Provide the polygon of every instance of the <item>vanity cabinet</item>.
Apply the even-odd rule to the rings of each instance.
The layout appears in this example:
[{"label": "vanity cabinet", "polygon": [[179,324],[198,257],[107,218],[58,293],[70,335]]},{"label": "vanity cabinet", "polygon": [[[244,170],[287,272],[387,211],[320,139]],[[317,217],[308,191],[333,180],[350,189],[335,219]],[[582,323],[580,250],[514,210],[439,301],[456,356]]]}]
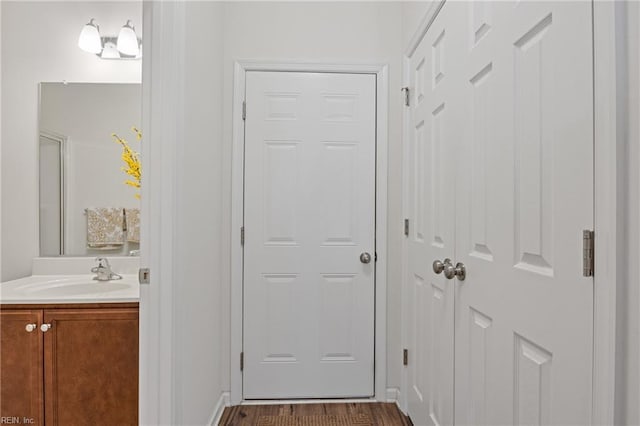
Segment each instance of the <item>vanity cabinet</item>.
[{"label": "vanity cabinet", "polygon": [[[0,365],[2,369],[1,382],[0,416],[34,418],[34,425],[138,425],[138,304],[121,304],[117,306],[87,304],[45,306],[38,309],[3,305],[0,311],[1,330]],[[26,327],[30,324],[37,324],[35,330],[29,332]]]}]

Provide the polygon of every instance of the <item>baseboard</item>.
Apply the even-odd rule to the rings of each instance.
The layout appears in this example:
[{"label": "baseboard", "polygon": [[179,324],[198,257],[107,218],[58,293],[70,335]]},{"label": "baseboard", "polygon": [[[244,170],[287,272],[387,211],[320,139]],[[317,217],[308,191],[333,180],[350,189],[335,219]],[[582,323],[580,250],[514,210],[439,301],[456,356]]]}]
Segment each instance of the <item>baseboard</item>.
[{"label": "baseboard", "polygon": [[396,405],[399,401],[399,397],[400,391],[398,388],[387,388],[386,391],[386,402],[391,403],[396,403]]},{"label": "baseboard", "polygon": [[401,392],[399,388],[389,388],[386,390],[386,394],[387,402],[391,403],[395,403],[400,411],[406,415],[407,415],[407,413],[403,408],[403,404],[401,394]]},{"label": "baseboard", "polygon": [[215,406],[212,414],[207,424],[207,425],[212,426],[217,426],[219,422],[226,407],[230,406],[230,392],[222,392]]}]

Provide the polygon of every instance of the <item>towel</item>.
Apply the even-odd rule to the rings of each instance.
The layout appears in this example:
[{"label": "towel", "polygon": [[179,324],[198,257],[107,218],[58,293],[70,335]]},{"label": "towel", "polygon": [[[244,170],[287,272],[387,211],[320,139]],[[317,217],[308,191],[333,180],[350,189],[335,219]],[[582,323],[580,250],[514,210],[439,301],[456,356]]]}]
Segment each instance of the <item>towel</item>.
[{"label": "towel", "polygon": [[99,208],[86,208],[87,224],[87,247],[94,249],[102,249],[104,250],[118,248],[124,244],[124,209],[120,208],[103,207]]},{"label": "towel", "polygon": [[125,208],[125,216],[127,235],[127,242],[140,243],[140,210],[137,208]]}]

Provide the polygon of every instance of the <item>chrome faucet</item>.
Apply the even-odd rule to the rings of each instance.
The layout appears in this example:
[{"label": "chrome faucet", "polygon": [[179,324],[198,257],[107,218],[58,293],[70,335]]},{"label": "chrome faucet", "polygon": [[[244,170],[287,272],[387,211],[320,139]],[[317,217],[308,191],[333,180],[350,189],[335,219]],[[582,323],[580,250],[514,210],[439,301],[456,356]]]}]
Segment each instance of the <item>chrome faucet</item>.
[{"label": "chrome faucet", "polygon": [[107,258],[99,257],[95,259],[98,264],[98,266],[92,268],[91,271],[92,273],[96,273],[96,275],[93,279],[98,281],[102,281],[117,280],[122,279],[122,276],[113,272],[111,268],[110,264]]}]

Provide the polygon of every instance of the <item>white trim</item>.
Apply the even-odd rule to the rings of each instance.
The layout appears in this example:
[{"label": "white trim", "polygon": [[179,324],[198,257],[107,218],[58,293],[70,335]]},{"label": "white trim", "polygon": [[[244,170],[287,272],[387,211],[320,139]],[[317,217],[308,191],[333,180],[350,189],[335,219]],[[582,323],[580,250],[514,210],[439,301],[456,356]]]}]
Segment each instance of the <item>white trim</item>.
[{"label": "white trim", "polygon": [[376,178],[376,251],[379,259],[376,264],[375,355],[375,400],[384,401],[386,394],[386,343],[387,317],[386,313],[387,289],[387,197],[388,115],[388,65],[310,63],[290,61],[280,63],[267,61],[242,60],[235,62],[234,71],[232,181],[232,198],[231,283],[231,403],[235,405],[242,402],[242,374],[238,367],[239,354],[242,350],[242,248],[239,237],[239,231],[243,221],[243,191],[244,123],[242,119],[242,106],[245,90],[245,75],[247,71],[288,71],[311,72],[356,73],[376,74],[377,84],[377,155]]},{"label": "white trim", "polygon": [[[625,249],[619,246],[618,233],[625,231],[618,229],[617,212],[619,205],[617,198],[618,185],[617,181],[620,143],[616,127],[617,115],[625,112],[616,110],[623,105],[617,103],[617,53],[620,47],[616,43],[616,22],[615,9],[618,2],[607,2],[593,1],[594,107],[594,224],[596,247],[594,289],[593,382],[592,425],[614,425],[615,399],[616,319],[617,254]],[[404,72],[407,86],[408,61],[444,4],[444,0],[439,0],[431,5],[405,51]],[[408,381],[406,367],[403,371],[401,387],[404,391],[400,398],[402,408],[406,409],[407,401],[401,397],[407,394]],[[406,139],[408,112],[404,111],[403,143]],[[409,341],[403,326],[403,347]],[[403,192],[407,187],[407,179],[405,171]],[[407,303],[406,294],[403,298],[404,307]],[[403,274],[403,292],[406,280]],[[405,217],[408,210],[404,204]],[[408,323],[403,315],[403,324]],[[406,254],[406,240],[403,247]]]},{"label": "white trim", "polygon": [[184,47],[186,43],[185,2],[144,2],[143,7],[145,50],[142,85],[142,127],[144,131],[141,154],[145,170],[144,184],[141,189],[141,266],[151,268],[151,284],[140,286],[139,343],[139,421],[141,425],[176,424],[180,407],[176,406],[177,399],[175,358],[176,353],[175,312],[174,286],[180,282],[175,275],[174,237],[176,230],[176,192],[175,159],[183,131],[183,118]]},{"label": "white trim", "polygon": [[443,7],[446,0],[432,0],[431,4],[425,14],[409,42],[404,54],[407,57],[411,57],[417,48],[422,39],[425,35],[441,9]]},{"label": "white trim", "polygon": [[273,405],[275,404],[282,405],[311,404],[334,404],[357,403],[374,403],[379,401],[374,398],[352,398],[350,399],[309,399],[277,400],[243,400],[239,405],[248,406]]},{"label": "white trim", "polygon": [[[402,306],[401,313],[401,328],[402,350],[407,349],[410,339],[407,325],[410,320],[407,307],[411,304],[410,296],[412,293],[409,289],[409,280],[407,275],[408,269],[408,237],[403,234],[402,245],[402,265],[401,302]],[[410,213],[408,204],[410,176],[408,167],[403,166],[410,163],[409,151],[410,131],[410,111],[403,107],[402,114],[402,165],[402,198],[403,220],[408,218]],[[398,400],[398,404],[401,410],[406,414],[408,413],[408,401],[406,397],[408,393],[409,380],[408,373],[408,366],[403,365],[401,372],[401,391]],[[410,87],[410,60],[409,56],[403,56],[403,87]]]},{"label": "white trim", "polygon": [[400,390],[399,388],[387,388],[386,391],[386,402],[389,403],[395,403],[397,404],[399,400]]},{"label": "white trim", "polygon": [[617,194],[618,186],[617,177],[619,157],[619,149],[623,144],[618,143],[617,126],[617,51],[615,31],[616,25],[615,7],[617,2],[603,2],[595,1],[593,5],[594,99],[594,225],[596,249],[594,287],[594,328],[592,424],[614,424],[615,396],[616,306],[618,232],[617,213],[618,205]]},{"label": "white trim", "polygon": [[222,392],[207,423],[208,426],[217,426],[219,423],[224,412],[225,408],[230,406],[230,396],[229,392]]}]

